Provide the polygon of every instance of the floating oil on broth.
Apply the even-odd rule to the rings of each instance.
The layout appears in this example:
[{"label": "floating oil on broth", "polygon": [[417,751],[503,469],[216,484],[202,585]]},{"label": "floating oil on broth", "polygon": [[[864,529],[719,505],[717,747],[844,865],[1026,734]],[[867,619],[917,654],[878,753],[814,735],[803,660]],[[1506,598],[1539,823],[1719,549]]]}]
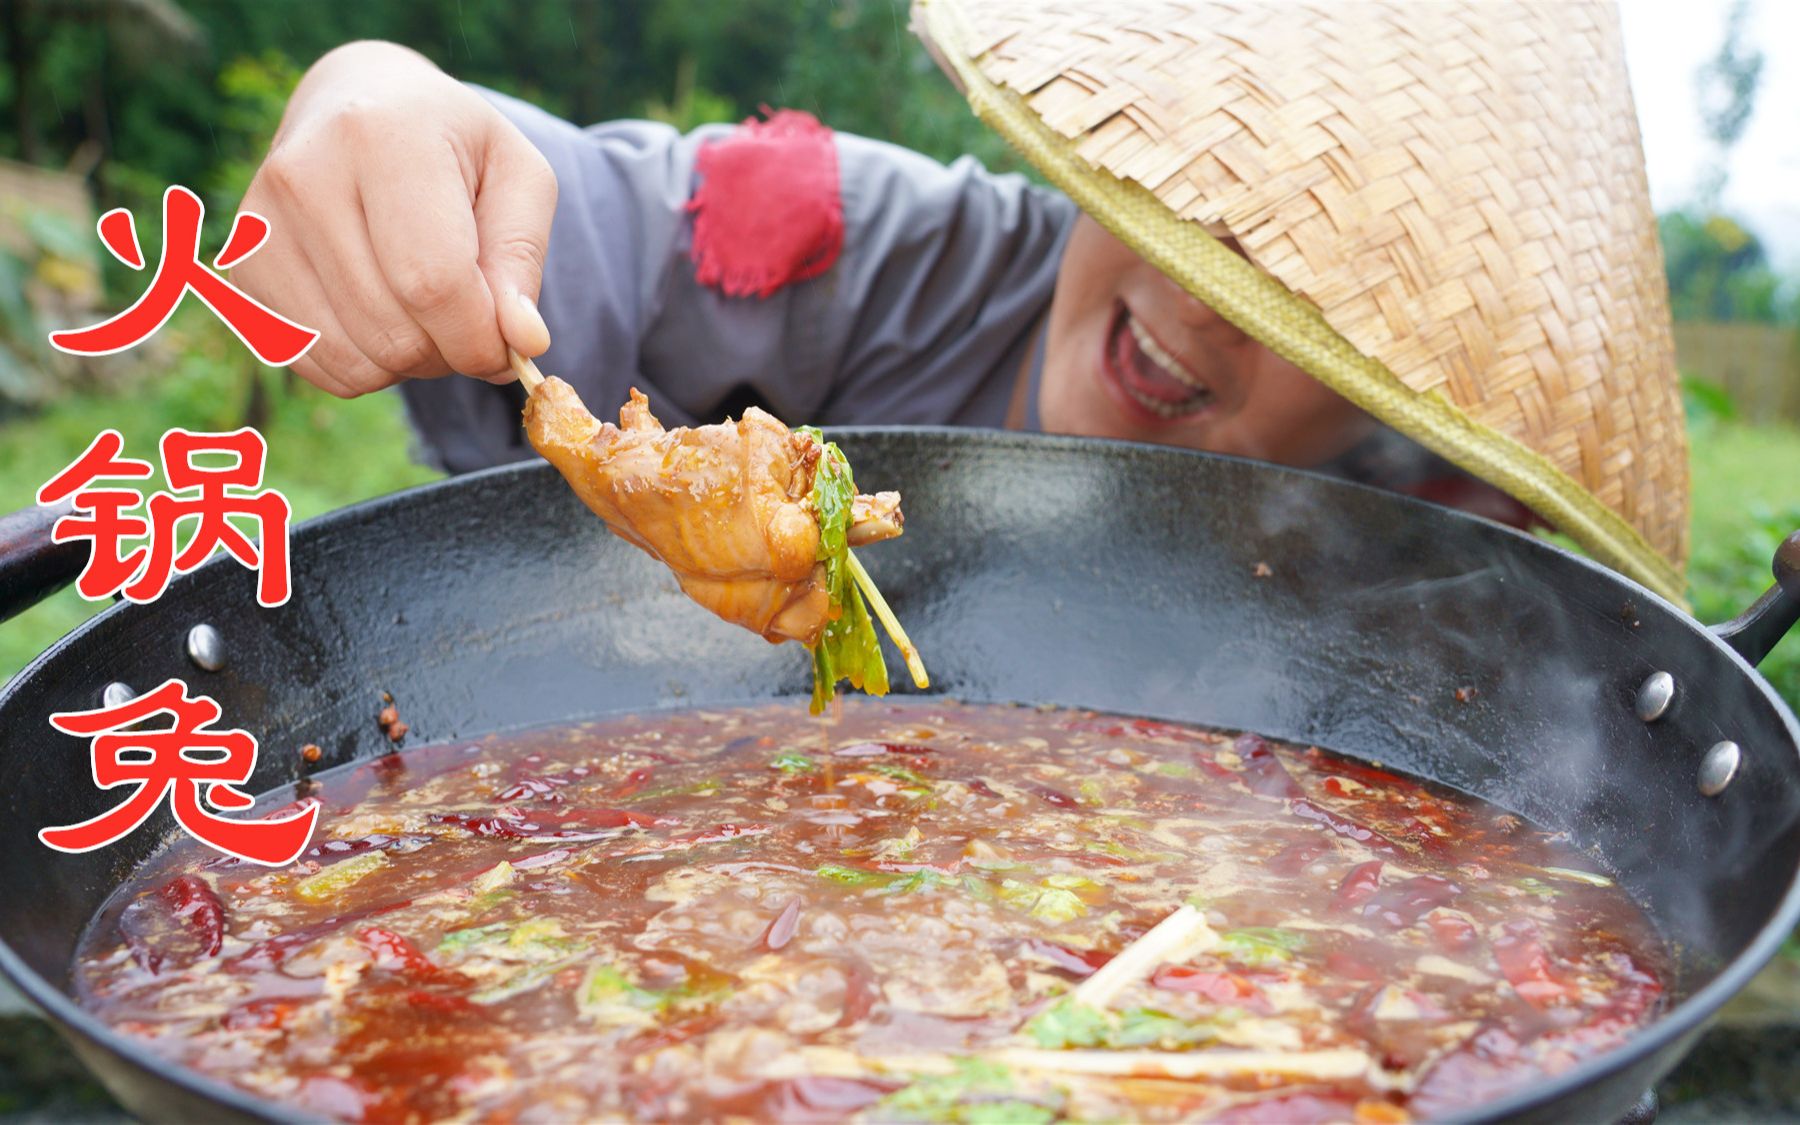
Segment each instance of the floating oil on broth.
[{"label": "floating oil on broth", "polygon": [[306,1112],[348,1119],[711,1119],[745,1114],[773,1120],[1400,1120],[1441,1116],[1510,1091],[1616,1044],[1657,1013],[1668,963],[1647,921],[1590,861],[1500,810],[1315,750],[1194,728],[1062,709],[855,701],[821,744],[819,725],[794,704],[625,718],[411,751],[323,777],[319,841],[296,866],[270,872],[179,844],[148,865],[97,917],[75,967],[82,1003],[162,1056]]}]

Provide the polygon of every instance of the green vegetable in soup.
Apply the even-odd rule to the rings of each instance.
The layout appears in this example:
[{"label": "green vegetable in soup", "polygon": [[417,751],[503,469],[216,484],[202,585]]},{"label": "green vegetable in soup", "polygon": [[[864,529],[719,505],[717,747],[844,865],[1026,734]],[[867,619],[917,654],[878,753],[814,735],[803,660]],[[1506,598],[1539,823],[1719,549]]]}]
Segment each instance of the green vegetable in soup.
[{"label": "green vegetable in soup", "polygon": [[1217,1037],[1216,1025],[1209,1021],[1189,1021],[1154,1009],[1137,1007],[1118,1012],[1103,1011],[1065,998],[1051,1005],[1027,1022],[1023,1030],[1041,1047],[1049,1049],[1093,1048],[1119,1049],[1146,1048],[1177,1049],[1211,1041]]},{"label": "green vegetable in soup", "polygon": [[1227,959],[1248,965],[1270,965],[1292,960],[1293,954],[1304,948],[1306,943],[1304,935],[1294,931],[1268,927],[1253,927],[1224,932],[1216,951]]},{"label": "green vegetable in soup", "polygon": [[865,886],[882,885],[892,881],[894,877],[889,873],[836,864],[826,864],[815,869],[814,874],[822,878],[848,886]]},{"label": "green vegetable in soup", "polygon": [[954,1073],[924,1077],[882,1099],[875,1107],[875,1118],[881,1120],[948,1122],[958,1125],[1045,1125],[1057,1118],[1061,1098],[1056,1108],[1020,1097],[1011,1072],[1001,1064],[981,1059],[964,1057],[957,1059]]},{"label": "green vegetable in soup", "polygon": [[507,922],[447,932],[436,947],[436,952],[453,956],[463,953],[483,944],[504,940],[512,927]]},{"label": "green vegetable in soup", "polygon": [[584,1014],[593,1015],[612,1008],[627,1007],[644,1011],[660,1010],[669,1006],[670,998],[662,993],[642,988],[616,966],[605,963],[597,963],[590,967],[577,991],[577,1004]]},{"label": "green vegetable in soup", "polygon": [[922,869],[907,874],[897,879],[879,893],[886,895],[898,895],[931,890],[946,887],[955,887],[959,885],[958,881],[932,870]]},{"label": "green vegetable in soup", "polygon": [[931,783],[926,779],[914,771],[905,767],[884,763],[873,763],[865,767],[871,771],[909,785],[930,788]]},{"label": "green vegetable in soup", "polygon": [[376,850],[338,862],[300,881],[295,888],[296,895],[307,902],[320,903],[328,901],[367,876],[387,865],[390,860],[386,852]]},{"label": "green vegetable in soup", "polygon": [[1049,886],[1037,886],[1014,879],[1006,879],[1001,884],[999,895],[1003,902],[1036,918],[1051,922],[1065,922],[1086,914],[1088,905],[1076,894],[1065,887]]},{"label": "green vegetable in soup", "polygon": [[1534,897],[1545,900],[1551,900],[1556,898],[1562,893],[1558,889],[1540,880],[1530,877],[1524,877],[1517,880],[1516,885],[1522,890]]}]

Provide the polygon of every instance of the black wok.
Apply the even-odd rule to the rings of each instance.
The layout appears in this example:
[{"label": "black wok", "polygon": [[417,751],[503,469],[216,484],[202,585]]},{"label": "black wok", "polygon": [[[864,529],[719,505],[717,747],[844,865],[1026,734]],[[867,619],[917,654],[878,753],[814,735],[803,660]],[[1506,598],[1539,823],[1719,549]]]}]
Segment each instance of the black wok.
[{"label": "black wok", "polygon": [[[1593,564],[1498,526],[1376,491],[1264,465],[1143,446],[955,431],[861,430],[839,434],[864,486],[906,491],[907,535],[864,556],[930,663],[936,691],[973,700],[1049,701],[1258,731],[1379,760],[1466,790],[1569,833],[1613,869],[1681,952],[1671,1011],[1620,1049],[1486,1107],[1493,1118],[1616,1119],[1678,1059],[1711,1013],[1765,963],[1800,916],[1800,728],[1742,654],[1668,603]],[[0,739],[7,775],[0,840],[0,968],[44,1009],[123,1104],[151,1118],[281,1117],[281,1109],[164,1063],[79,1010],[67,995],[71,957],[87,920],[171,825],[165,815],[123,843],[82,856],[51,853],[34,838],[39,827],[86,819],[114,803],[91,782],[85,745],[50,730],[48,713],[96,706],[108,683],[145,690],[174,675],[221,701],[226,719],[263,739],[258,791],[295,782],[303,743],[323,746],[326,767],[387,750],[374,719],[384,689],[396,697],[416,744],[629,709],[803,694],[810,668],[804,654],[721,624],[684,598],[661,566],[606,532],[546,465],[525,465],[432,485],[335,513],[295,532],[293,601],[277,610],[256,607],[251,572],[216,559],[149,606],[117,605],[54,646],[0,692]],[[1800,536],[1777,588],[1738,623],[1734,640],[1755,660],[1791,625],[1800,606]],[[1741,746],[1741,765],[1716,797],[1699,791],[1702,760],[1722,740]],[[1673,703],[1652,723],[1637,716],[1640,686],[1658,670],[1673,675]],[[202,671],[187,653],[190,630],[205,623],[222,639],[223,667]]]}]

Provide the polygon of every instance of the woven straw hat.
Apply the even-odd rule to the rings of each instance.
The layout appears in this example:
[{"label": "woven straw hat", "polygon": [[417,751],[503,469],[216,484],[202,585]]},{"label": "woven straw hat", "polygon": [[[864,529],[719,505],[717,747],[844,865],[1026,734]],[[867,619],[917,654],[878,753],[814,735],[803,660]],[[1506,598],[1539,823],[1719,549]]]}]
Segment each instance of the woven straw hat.
[{"label": "woven straw hat", "polygon": [[[1376,417],[1520,500],[1610,566],[1679,602],[1687,543],[1687,456],[1666,289],[1615,11],[1607,4],[1553,2],[1213,4],[1136,0],[915,0],[914,25],[975,110],[1093,217],[1214,310]],[[1245,252],[1241,258],[1219,240],[1228,234]]]}]

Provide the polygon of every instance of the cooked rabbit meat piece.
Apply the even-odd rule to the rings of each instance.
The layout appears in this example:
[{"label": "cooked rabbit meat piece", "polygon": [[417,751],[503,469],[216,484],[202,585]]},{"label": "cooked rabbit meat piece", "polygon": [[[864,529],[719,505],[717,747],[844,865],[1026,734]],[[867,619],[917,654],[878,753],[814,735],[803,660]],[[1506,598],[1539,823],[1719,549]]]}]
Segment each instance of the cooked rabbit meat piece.
[{"label": "cooked rabbit meat piece", "polygon": [[[670,566],[686,594],[721,618],[748,628],[775,643],[788,639],[815,644],[831,612],[824,567],[817,559],[820,535],[809,498],[821,446],[759,409],[750,407],[739,421],[666,431],[651,412],[646,397],[634,388],[616,426],[592,417],[570,385],[552,376],[532,393],[525,408],[525,429],[533,447],[559,470],[584,503],[621,536]],[[901,533],[898,493],[856,497],[848,541],[863,546]]]},{"label": "cooked rabbit meat piece", "polygon": [[847,530],[847,544],[853,548],[900,536],[903,528],[903,514],[900,508],[901,498],[899,492],[885,491],[873,495],[859,494],[853,500],[851,522]]}]

